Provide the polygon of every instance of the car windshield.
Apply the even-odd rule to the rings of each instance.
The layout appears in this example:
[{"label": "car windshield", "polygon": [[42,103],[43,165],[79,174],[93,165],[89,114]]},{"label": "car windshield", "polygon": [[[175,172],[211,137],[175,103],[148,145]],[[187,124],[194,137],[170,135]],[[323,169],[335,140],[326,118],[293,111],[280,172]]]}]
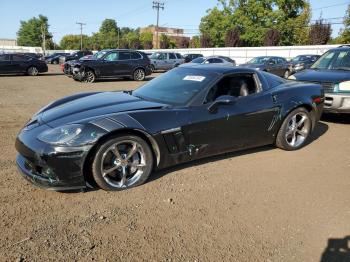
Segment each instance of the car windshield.
[{"label": "car windshield", "polygon": [[309,58],[306,56],[298,56],[294,58],[293,57],[292,62],[296,62],[305,61]]},{"label": "car windshield", "polygon": [[207,86],[208,84],[219,76],[218,74],[201,70],[190,68],[176,68],[152,80],[146,84],[139,88],[135,90],[132,94],[137,97],[143,98],[144,99],[163,103],[173,105],[185,105],[195,96]]},{"label": "car windshield", "polygon": [[100,51],[98,52],[93,55],[93,59],[99,59],[103,57],[107,52],[108,51]]},{"label": "car windshield", "polygon": [[249,64],[264,64],[271,58],[267,57],[256,57],[254,58],[247,63]]},{"label": "car windshield", "polygon": [[350,70],[350,50],[333,50],[327,52],[318,59],[311,67],[313,69],[320,69],[341,70]]},{"label": "car windshield", "polygon": [[200,58],[197,58],[191,61],[191,63],[199,63],[197,64],[203,63],[205,59],[202,57],[198,57]]}]

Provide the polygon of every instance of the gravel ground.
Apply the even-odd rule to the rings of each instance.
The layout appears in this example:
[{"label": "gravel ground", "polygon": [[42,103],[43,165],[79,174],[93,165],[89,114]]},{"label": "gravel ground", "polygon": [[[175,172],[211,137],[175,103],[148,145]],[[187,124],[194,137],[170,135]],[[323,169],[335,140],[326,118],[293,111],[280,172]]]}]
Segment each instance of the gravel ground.
[{"label": "gravel ground", "polygon": [[307,147],[295,152],[286,152],[270,146],[206,159],[168,169],[154,174],[149,182],[139,187],[121,192],[105,192],[101,190],[94,190],[84,193],[60,193],[37,189],[30,185],[18,174],[15,163],[16,152],[14,146],[16,134],[33,113],[51,101],[73,93],[94,90],[120,90],[133,89],[143,83],[128,81],[106,81],[93,84],[81,84],[60,74],[57,67],[52,66],[47,74],[35,77],[19,76],[0,76],[0,174],[0,261],[11,261],[198,261],[332,261],[337,256],[350,260],[350,116],[326,116],[313,134],[313,140]]}]

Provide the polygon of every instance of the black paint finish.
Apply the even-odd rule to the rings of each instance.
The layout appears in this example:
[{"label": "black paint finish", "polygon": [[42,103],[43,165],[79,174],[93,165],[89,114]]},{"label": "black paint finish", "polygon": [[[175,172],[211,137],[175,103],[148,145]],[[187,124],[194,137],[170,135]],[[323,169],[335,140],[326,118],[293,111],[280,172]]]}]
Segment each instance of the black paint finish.
[{"label": "black paint finish", "polygon": [[[84,188],[86,184],[84,173],[89,165],[91,156],[96,145],[111,136],[121,133],[132,133],[140,136],[148,142],[152,149],[156,159],[155,168],[160,169],[188,161],[226,152],[270,144],[274,143],[275,137],[282,122],[289,112],[298,107],[302,106],[311,111],[317,122],[322,112],[323,102],[323,91],[320,85],[287,81],[268,74],[247,68],[225,68],[212,66],[196,67],[196,72],[211,72],[212,81],[200,91],[188,104],[180,106],[159,103],[133,96],[131,92],[99,92],[79,94],[64,98],[48,105],[36,114],[32,118],[19,133],[16,143],[16,148],[18,152],[17,164],[22,174],[31,182],[42,187],[58,190]],[[259,88],[257,92],[244,97],[236,97],[231,99],[229,104],[219,104],[214,112],[207,109],[217,101],[204,103],[204,99],[213,86],[226,77],[239,76],[243,74],[253,76]],[[69,145],[53,145],[39,141],[38,135],[47,130],[70,124],[83,124],[83,132]],[[184,68],[178,68],[167,73],[189,70]]]}]

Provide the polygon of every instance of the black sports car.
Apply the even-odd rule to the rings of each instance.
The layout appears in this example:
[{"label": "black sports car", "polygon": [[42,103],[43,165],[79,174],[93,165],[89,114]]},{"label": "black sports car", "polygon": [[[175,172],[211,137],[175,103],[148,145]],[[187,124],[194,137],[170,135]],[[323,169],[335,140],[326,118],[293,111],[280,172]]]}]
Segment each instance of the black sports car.
[{"label": "black sports car", "polygon": [[57,190],[85,188],[90,178],[101,188],[107,190],[119,190],[140,185],[148,179],[152,171],[189,161],[225,152],[272,144],[286,150],[296,150],[305,145],[322,112],[324,96],[321,85],[288,81],[268,73],[246,68],[199,66],[176,68],[150,81],[134,91],[80,93],[53,102],[36,113],[20,132],[16,140],[17,164],[23,176],[36,185]]}]

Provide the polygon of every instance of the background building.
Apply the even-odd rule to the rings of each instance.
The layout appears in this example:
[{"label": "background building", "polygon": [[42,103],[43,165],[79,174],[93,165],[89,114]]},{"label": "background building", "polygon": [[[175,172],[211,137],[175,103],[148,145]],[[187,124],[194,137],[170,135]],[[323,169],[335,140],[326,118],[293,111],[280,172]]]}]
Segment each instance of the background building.
[{"label": "background building", "polygon": [[[159,48],[160,44],[160,36],[162,35],[166,35],[169,39],[174,41],[176,44],[176,46],[180,46],[181,42],[184,40],[190,41],[190,37],[188,37],[184,35],[184,31],[183,29],[175,28],[162,27],[158,27],[158,31],[156,26],[151,26],[149,27],[141,28],[139,33],[147,32],[151,32],[153,36],[153,48]],[[158,32],[158,40],[157,37],[157,30]]]},{"label": "background building", "polygon": [[15,39],[1,39],[0,37],[0,46],[17,46],[17,40]]}]

